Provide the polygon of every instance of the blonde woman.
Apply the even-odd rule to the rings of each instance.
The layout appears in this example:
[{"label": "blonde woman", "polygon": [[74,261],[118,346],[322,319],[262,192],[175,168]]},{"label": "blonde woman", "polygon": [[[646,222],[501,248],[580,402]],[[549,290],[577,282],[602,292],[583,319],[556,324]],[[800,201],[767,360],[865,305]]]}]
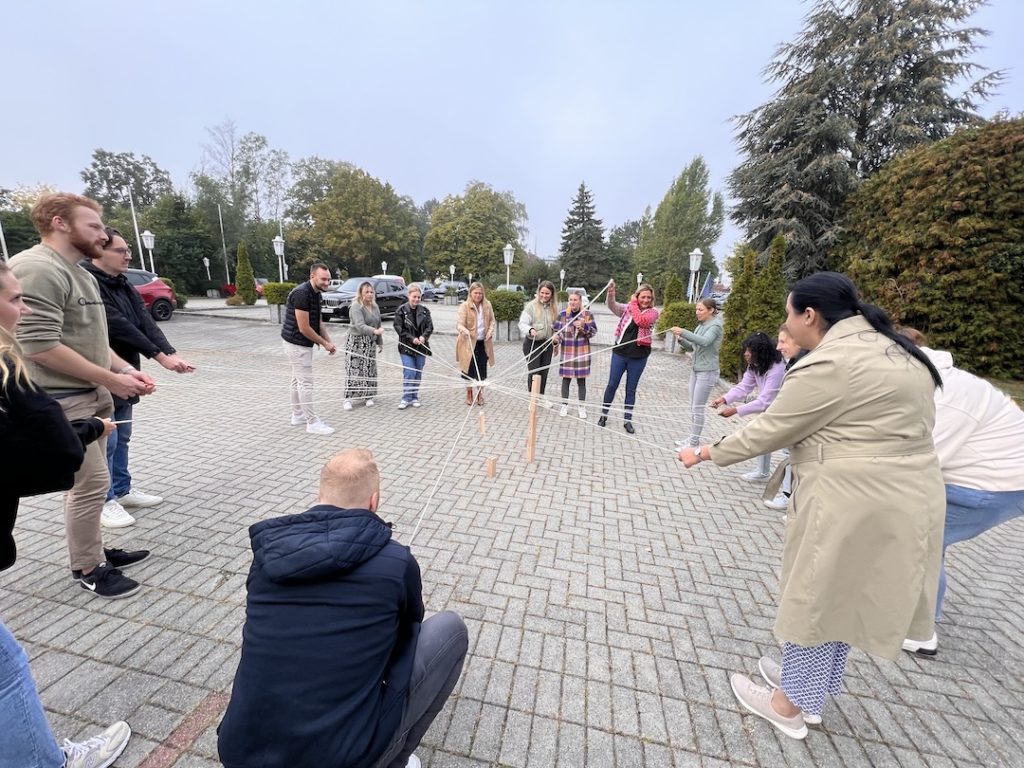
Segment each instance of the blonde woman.
[{"label": "blonde woman", "polygon": [[[456,356],[458,365],[466,380],[482,382],[487,379],[487,366],[494,363],[493,337],[495,325],[493,309],[491,303],[486,299],[484,287],[480,282],[473,282],[470,287],[467,299],[459,308],[457,320]],[[474,402],[474,386],[468,386],[466,392],[466,406],[472,406]],[[475,401],[478,406],[484,406],[483,389],[481,385],[476,394]]]},{"label": "blonde woman", "polygon": [[[551,365],[553,350],[558,344],[558,338],[554,334],[554,326],[558,317],[558,308],[555,299],[554,285],[549,281],[541,281],[535,298],[525,306],[519,320],[518,326],[523,338],[523,352],[526,357],[528,370],[527,385],[528,391],[532,391],[532,382],[535,375],[540,377],[540,394],[545,395],[548,372]],[[550,401],[542,401],[546,407],[551,407]]]},{"label": "blonde woman", "polygon": [[367,407],[374,406],[374,397],[377,391],[377,353],[383,346],[381,317],[379,308],[375,301],[375,292],[371,283],[365,280],[359,287],[356,298],[349,310],[350,327],[346,342],[346,367],[347,379],[343,407],[347,412],[353,409],[352,399],[364,399]]},{"label": "blonde woman", "polygon": [[[0,571],[13,565],[17,552],[12,534],[21,496],[69,489],[84,457],[84,445],[111,434],[115,427],[109,419],[90,418],[68,422],[60,405],[32,382],[13,332],[20,318],[32,312],[24,303],[20,284],[5,261],[0,261],[0,442],[4,447],[4,461],[0,463]],[[125,748],[132,732],[126,722],[117,722],[93,739],[78,744],[67,741],[60,747],[51,730],[37,692],[23,648],[0,621],[0,711],[4,725],[0,730],[0,754],[5,765],[32,766],[90,765],[102,755],[116,757]],[[132,556],[139,563],[149,552],[125,553],[121,550],[107,550],[107,557],[119,553]]]}]

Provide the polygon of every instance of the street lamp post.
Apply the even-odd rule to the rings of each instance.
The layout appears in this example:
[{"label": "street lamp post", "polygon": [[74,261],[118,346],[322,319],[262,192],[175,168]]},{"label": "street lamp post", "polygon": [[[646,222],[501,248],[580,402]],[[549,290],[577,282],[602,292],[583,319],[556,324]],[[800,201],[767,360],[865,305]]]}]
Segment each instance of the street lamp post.
[{"label": "street lamp post", "polygon": [[272,242],[275,255],[277,256],[279,269],[279,281],[284,283],[285,275],[284,257],[285,243],[283,237],[279,234],[273,238]]},{"label": "street lamp post", "polygon": [[510,285],[510,268],[513,263],[515,248],[509,243],[507,243],[503,250],[504,263],[506,267],[506,287]]},{"label": "street lamp post", "polygon": [[564,289],[565,272],[564,268],[561,269],[559,274],[560,278],[560,283],[559,292],[561,293]]},{"label": "street lamp post", "polygon": [[229,265],[226,247],[226,242],[222,214],[221,204],[218,202],[217,204],[220,229],[222,240],[223,255],[225,270],[225,283],[230,285],[231,281],[229,270]]},{"label": "street lamp post", "polygon": [[696,274],[699,270],[703,255],[702,251],[696,247],[689,255],[689,265],[691,274],[690,279],[690,291],[689,300],[692,304],[696,299],[697,286],[696,283]]},{"label": "street lamp post", "polygon": [[210,259],[204,256],[202,259],[203,266],[204,265],[207,276],[208,283],[212,278],[210,272]]},{"label": "street lamp post", "polygon": [[153,255],[153,248],[155,244],[155,235],[147,229],[141,234],[142,241],[149,253],[150,265],[150,272],[156,273]]},{"label": "street lamp post", "polygon": [[637,285],[638,290],[643,281],[643,273],[638,272],[636,276],[637,284]]},{"label": "street lamp post", "polygon": [[387,262],[382,260],[381,265],[382,273],[383,275],[387,275]]}]

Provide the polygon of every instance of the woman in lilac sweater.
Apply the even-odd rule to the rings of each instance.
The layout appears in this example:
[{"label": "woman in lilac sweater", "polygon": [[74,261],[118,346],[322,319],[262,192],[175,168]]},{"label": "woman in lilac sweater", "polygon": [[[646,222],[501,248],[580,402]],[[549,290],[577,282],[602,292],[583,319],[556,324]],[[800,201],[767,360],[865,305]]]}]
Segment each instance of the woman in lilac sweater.
[{"label": "woman in lilac sweater", "polygon": [[[710,405],[715,408],[725,405],[718,415],[728,418],[738,414],[745,416],[764,412],[774,400],[781,386],[785,372],[785,363],[771,338],[763,332],[756,332],[743,342],[743,358],[746,368],[743,379],[723,396],[711,401]],[[771,454],[759,456],[759,469],[743,474],[742,478],[751,482],[765,480],[769,477]],[[748,397],[755,389],[758,394],[755,400],[735,406],[730,404]]]}]

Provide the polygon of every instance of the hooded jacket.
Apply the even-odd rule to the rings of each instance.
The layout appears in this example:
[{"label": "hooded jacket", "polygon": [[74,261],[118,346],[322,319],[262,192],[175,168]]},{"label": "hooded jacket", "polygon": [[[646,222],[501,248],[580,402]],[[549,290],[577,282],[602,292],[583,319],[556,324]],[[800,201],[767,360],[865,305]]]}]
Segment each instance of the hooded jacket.
[{"label": "hooded jacket", "polygon": [[384,752],[400,727],[423,611],[420,571],[408,548],[392,541],[390,526],[369,510],[317,505],[304,513],[262,521],[250,527],[253,561],[247,583],[248,594],[240,660],[231,698],[219,730],[218,750],[225,768],[354,768],[372,765]]}]

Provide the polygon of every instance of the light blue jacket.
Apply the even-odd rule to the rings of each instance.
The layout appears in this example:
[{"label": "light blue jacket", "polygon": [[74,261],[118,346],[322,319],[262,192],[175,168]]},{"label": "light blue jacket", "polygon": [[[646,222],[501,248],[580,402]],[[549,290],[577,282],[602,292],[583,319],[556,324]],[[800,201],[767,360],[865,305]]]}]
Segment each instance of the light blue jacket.
[{"label": "light blue jacket", "polygon": [[693,371],[697,372],[706,371],[716,371],[720,369],[719,354],[723,336],[723,322],[720,314],[715,314],[699,324],[693,332],[683,329],[682,338],[694,345]]}]

